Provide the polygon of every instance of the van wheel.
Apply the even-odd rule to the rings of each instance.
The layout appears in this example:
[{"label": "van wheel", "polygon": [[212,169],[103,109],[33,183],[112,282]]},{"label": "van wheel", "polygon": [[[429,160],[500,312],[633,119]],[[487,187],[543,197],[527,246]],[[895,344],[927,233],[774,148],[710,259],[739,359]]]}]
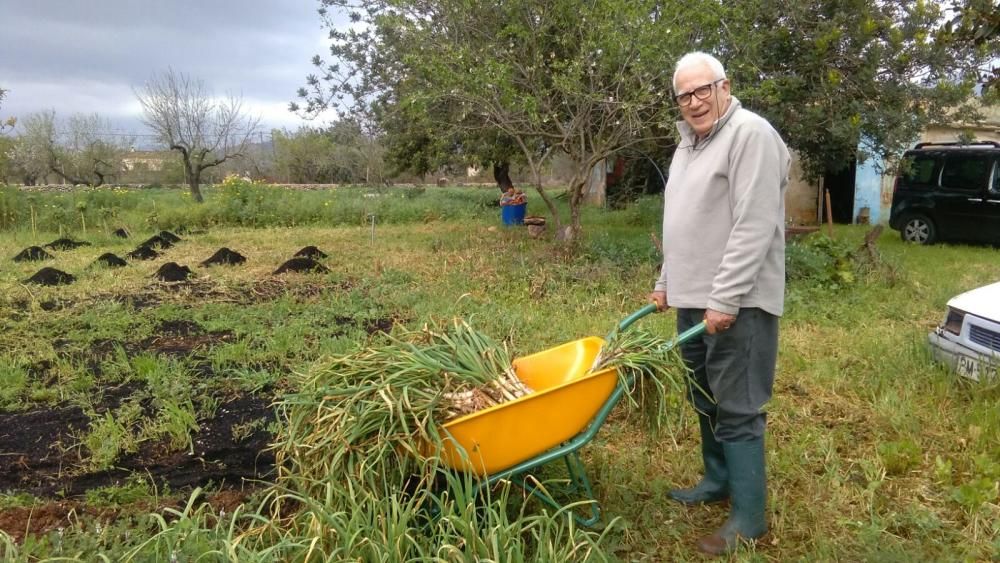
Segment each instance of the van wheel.
[{"label": "van wheel", "polygon": [[934,243],[936,239],[936,229],[933,222],[925,216],[921,215],[913,215],[906,219],[901,230],[901,236],[904,241],[925,245]]}]

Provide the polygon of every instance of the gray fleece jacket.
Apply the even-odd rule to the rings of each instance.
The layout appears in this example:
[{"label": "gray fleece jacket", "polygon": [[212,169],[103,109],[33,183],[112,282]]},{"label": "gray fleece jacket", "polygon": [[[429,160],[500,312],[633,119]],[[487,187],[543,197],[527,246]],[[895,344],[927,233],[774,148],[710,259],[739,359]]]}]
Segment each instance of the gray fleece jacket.
[{"label": "gray fleece jacket", "polygon": [[733,96],[730,106],[710,135],[696,144],[694,132],[686,122],[678,122],[681,140],[671,163],[664,199],[663,238],[664,262],[660,278],[655,285],[656,291],[666,291],[669,306],[679,308],[709,308],[728,314],[737,314],[740,308],[760,308],[779,317],[783,312],[785,272],[784,263],[784,193],[788,180],[790,154],[780,136],[765,119],[747,110]]}]

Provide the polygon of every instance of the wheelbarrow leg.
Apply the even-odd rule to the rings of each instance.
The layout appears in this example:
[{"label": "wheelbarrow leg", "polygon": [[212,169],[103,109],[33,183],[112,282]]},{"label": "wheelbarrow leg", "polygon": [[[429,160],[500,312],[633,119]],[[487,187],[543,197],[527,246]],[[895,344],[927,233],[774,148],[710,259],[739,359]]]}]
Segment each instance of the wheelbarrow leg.
[{"label": "wheelbarrow leg", "polygon": [[[557,492],[579,495],[584,498],[569,505],[563,504],[556,500],[545,485],[540,482],[531,475],[521,474],[512,479],[511,483],[518,485],[530,495],[535,497],[556,510],[568,512],[576,523],[584,527],[592,527],[600,522],[601,518],[600,506],[594,495],[583,464],[575,452],[571,452],[563,457],[569,474],[569,484]],[[579,514],[584,504],[588,505],[589,516]]]},{"label": "wheelbarrow leg", "polygon": [[586,498],[590,505],[590,518],[582,519],[575,511],[573,515],[578,524],[587,527],[591,527],[597,524],[600,520],[600,506],[593,493],[592,487],[583,464],[576,452],[573,452],[565,457],[565,460],[571,481],[569,488],[572,492],[577,492]]}]

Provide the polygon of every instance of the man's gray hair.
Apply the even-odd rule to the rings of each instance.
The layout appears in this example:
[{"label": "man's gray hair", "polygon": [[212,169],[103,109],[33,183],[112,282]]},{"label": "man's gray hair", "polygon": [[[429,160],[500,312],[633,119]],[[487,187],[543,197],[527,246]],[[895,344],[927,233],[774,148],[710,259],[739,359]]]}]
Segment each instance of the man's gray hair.
[{"label": "man's gray hair", "polygon": [[706,66],[710,68],[713,74],[715,79],[726,79],[726,74],[723,65],[718,59],[711,55],[700,51],[697,51],[686,54],[678,60],[673,77],[673,86],[675,93],[677,89],[676,83],[678,74],[683,70],[693,67]]}]

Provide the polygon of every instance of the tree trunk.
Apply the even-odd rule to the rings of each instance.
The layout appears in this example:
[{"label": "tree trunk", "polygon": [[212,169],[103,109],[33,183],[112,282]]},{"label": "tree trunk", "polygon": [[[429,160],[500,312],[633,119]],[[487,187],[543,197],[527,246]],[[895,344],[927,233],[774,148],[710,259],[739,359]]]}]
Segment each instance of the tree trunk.
[{"label": "tree trunk", "polygon": [[495,162],[493,165],[493,175],[498,187],[501,192],[505,192],[510,188],[514,186],[510,178],[509,174],[510,162]]},{"label": "tree trunk", "polygon": [[188,181],[190,192],[194,201],[202,204],[204,200],[200,189],[200,171],[194,172],[189,170],[188,177]]},{"label": "tree trunk", "polygon": [[584,198],[584,190],[590,177],[589,173],[582,176],[579,172],[570,180],[569,190],[570,218],[570,223],[562,234],[563,241],[574,242],[578,240],[582,232],[581,215],[581,210]]}]

